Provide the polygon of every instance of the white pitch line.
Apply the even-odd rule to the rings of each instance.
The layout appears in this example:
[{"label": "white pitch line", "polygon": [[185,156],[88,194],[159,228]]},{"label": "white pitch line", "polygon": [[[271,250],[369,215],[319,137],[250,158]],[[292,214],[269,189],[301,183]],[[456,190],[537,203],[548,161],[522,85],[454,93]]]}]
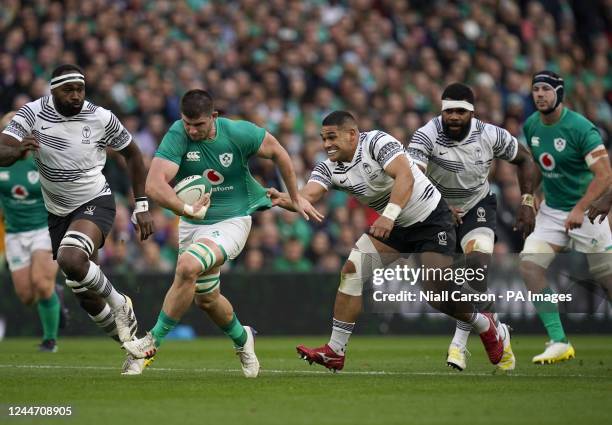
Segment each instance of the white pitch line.
[{"label": "white pitch line", "polygon": [[[501,373],[497,374],[486,372],[421,372],[365,371],[340,371],[337,375],[376,376],[440,376],[444,377],[453,376],[478,376],[482,377],[493,376],[523,377],[542,378],[579,378],[602,379],[608,379],[607,376],[573,374],[565,375],[527,374],[510,372],[506,374]],[[14,365],[0,364],[0,368],[43,369],[95,370],[119,370],[119,367],[101,366],[77,366],[55,365]],[[211,373],[240,373],[241,369],[225,369],[203,368],[186,369],[184,368],[162,368],[153,366],[146,369],[147,373],[151,371],[170,372],[188,372]],[[262,369],[261,373],[286,374],[329,375],[331,371],[313,370],[294,370]]]}]

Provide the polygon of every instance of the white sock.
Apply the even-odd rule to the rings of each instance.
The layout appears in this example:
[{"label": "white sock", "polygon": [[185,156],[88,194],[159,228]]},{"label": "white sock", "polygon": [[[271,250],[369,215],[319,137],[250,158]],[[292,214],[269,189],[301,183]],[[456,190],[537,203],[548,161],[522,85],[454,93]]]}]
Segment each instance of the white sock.
[{"label": "white sock", "polygon": [[474,313],[474,314],[470,323],[477,333],[481,333],[485,332],[489,329],[490,325],[490,321],[487,317],[480,313]]},{"label": "white sock", "polygon": [[106,303],[105,306],[101,312],[94,316],[88,314],[89,317],[95,322],[97,326],[104,330],[107,335],[119,342],[118,334],[114,317],[112,314],[110,306]]},{"label": "white sock", "polygon": [[118,293],[103,273],[98,265],[90,261],[90,266],[84,279],[78,283],[92,290],[104,298],[111,308],[115,309],[121,306],[126,302],[126,298],[122,294]]},{"label": "white sock", "polygon": [[340,321],[334,318],[333,321],[332,332],[330,340],[328,344],[331,349],[338,355],[345,355],[347,345],[355,325],[355,323],[351,323]]},{"label": "white sock", "polygon": [[452,340],[451,344],[455,345],[462,348],[466,348],[468,340],[472,327],[469,323],[458,320],[456,326],[455,333]]}]

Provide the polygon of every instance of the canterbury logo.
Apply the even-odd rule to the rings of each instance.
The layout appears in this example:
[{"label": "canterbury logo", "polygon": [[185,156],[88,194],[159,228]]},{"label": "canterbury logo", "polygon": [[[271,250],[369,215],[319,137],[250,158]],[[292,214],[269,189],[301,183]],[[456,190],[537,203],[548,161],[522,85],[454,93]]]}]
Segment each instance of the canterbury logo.
[{"label": "canterbury logo", "polygon": [[186,154],[186,160],[189,161],[200,161],[200,156],[199,152],[197,152],[191,151]]}]

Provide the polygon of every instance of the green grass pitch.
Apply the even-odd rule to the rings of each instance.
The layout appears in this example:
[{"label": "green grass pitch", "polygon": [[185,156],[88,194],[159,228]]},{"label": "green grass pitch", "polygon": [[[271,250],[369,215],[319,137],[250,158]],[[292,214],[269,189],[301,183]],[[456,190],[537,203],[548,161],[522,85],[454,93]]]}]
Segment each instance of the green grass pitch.
[{"label": "green grass pitch", "polygon": [[[364,337],[356,335],[351,342],[344,372],[333,374],[316,365],[310,366],[298,358],[294,348],[298,343],[319,344],[326,341],[326,337],[259,337],[255,343],[263,370],[257,380],[243,379],[229,340],[222,338],[199,338],[191,342],[166,341],[153,365],[140,376],[123,376],[119,374],[124,355],[115,342],[103,338],[61,339],[59,352],[54,354],[35,352],[36,339],[10,339],[0,342],[0,424],[155,424],[213,424],[217,425],[240,424],[477,424],[608,424],[612,387],[612,337],[574,336],[572,341],[578,351],[576,360],[553,366],[537,366],[530,363],[530,357],[543,349],[544,337],[517,336],[512,343],[518,359],[517,369],[509,375],[492,374],[493,368],[487,361],[479,340],[475,336],[469,341],[472,355],[466,372],[451,371],[445,364],[445,351],[450,337]],[[8,417],[8,407],[23,406],[72,406],[72,417]]]}]

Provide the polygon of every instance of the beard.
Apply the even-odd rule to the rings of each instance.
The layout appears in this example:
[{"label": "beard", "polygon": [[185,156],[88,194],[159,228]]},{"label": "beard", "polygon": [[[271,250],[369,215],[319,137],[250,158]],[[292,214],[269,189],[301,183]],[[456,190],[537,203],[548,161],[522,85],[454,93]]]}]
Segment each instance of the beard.
[{"label": "beard", "polygon": [[54,105],[59,113],[64,116],[70,117],[78,114],[82,109],[84,102],[83,100],[78,106],[68,103],[63,103],[54,98]]},{"label": "beard", "polygon": [[471,126],[471,120],[466,124],[461,126],[459,130],[450,129],[447,122],[446,124],[443,119],[442,124],[444,133],[449,139],[459,141],[464,139],[468,134],[470,130]]}]

